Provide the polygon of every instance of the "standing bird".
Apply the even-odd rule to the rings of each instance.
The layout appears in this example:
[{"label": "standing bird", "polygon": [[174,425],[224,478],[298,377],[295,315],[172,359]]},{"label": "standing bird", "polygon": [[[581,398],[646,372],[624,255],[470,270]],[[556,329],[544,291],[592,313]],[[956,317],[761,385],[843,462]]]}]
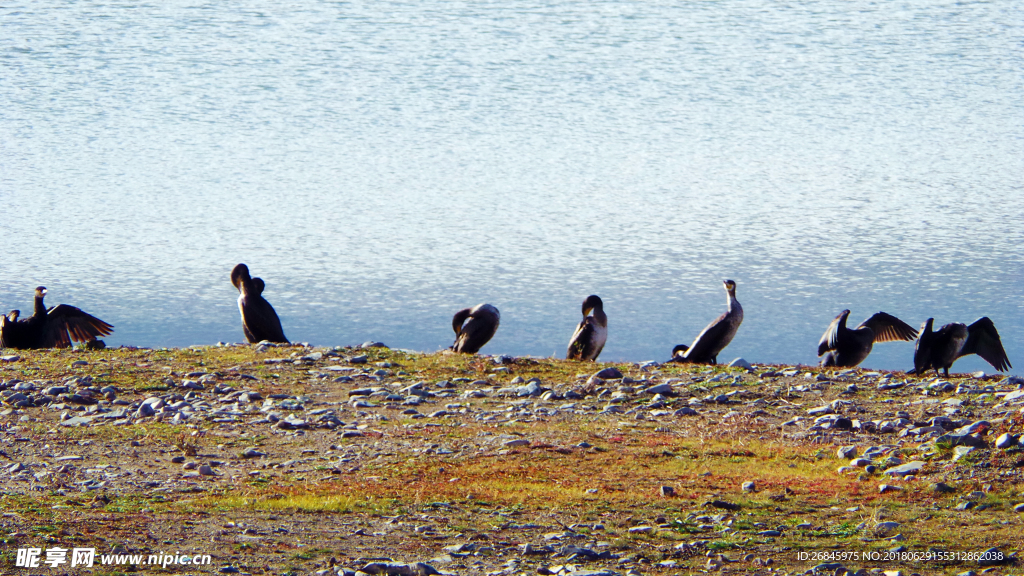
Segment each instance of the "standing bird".
[{"label": "standing bird", "polygon": [[923,374],[929,369],[935,369],[937,376],[941,367],[944,371],[944,375],[949,378],[949,369],[959,357],[977,353],[999,372],[1004,372],[1012,368],[993,322],[987,317],[983,317],[968,326],[962,323],[950,323],[933,332],[933,318],[928,318],[922,326],[920,335],[915,349],[914,360],[915,368],[907,373]]},{"label": "standing bird", "polygon": [[851,330],[846,327],[847,317],[851,312],[847,309],[834,319],[820,340],[818,348],[818,356],[824,355],[821,361],[821,366],[854,367],[860,364],[870,353],[875,342],[904,341],[913,341],[917,336],[917,332],[910,325],[889,314],[880,311],[864,321],[856,328]]},{"label": "standing bird", "polygon": [[452,325],[456,338],[450,349],[456,352],[474,354],[493,337],[497,330],[500,322],[500,314],[497,308],[489,304],[483,303],[473,307],[460,310],[454,315]]},{"label": "standing bird", "polygon": [[5,316],[0,316],[0,347],[27,349],[54,348],[70,348],[73,341],[88,343],[96,340],[98,336],[107,336],[113,332],[113,326],[75,307],[63,304],[47,309],[43,301],[48,289],[41,286],[35,289],[34,314],[26,319],[19,319],[20,311],[14,310]]},{"label": "standing bird", "polygon": [[736,283],[731,280],[724,280],[723,284],[728,296],[727,302],[728,306],[727,311],[712,322],[701,332],[689,347],[681,344],[674,347],[672,361],[686,363],[717,364],[717,355],[731,342],[743,320],[743,310],[735,295],[736,289]]},{"label": "standing bird", "polygon": [[[607,340],[607,317],[603,310],[603,302],[597,295],[590,295],[584,301],[582,307],[583,320],[579,323],[570,341],[567,352],[566,359],[595,361],[600,354]],[[593,311],[593,316],[588,315]]]},{"label": "standing bird", "polygon": [[283,332],[281,323],[273,307],[262,295],[265,285],[261,278],[252,278],[246,265],[240,263],[234,267],[231,273],[231,279],[232,283],[240,293],[238,300],[238,305],[241,315],[243,330],[247,339],[251,343],[266,341],[281,343],[289,343]]}]

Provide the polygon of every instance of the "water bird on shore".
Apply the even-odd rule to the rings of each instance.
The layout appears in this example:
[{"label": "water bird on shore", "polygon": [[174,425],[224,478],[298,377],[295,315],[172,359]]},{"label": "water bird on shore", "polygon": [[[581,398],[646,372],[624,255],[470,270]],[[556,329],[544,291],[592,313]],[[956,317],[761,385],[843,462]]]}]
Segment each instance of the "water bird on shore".
[{"label": "water bird on shore", "polygon": [[47,309],[43,301],[48,289],[42,286],[35,288],[34,314],[28,318],[20,319],[20,310],[13,310],[5,316],[0,316],[0,347],[24,349],[59,348],[67,348],[72,346],[72,342],[90,343],[100,336],[107,336],[113,332],[113,326],[73,306],[63,304]]},{"label": "water bird on shore", "polygon": [[454,314],[452,326],[457,338],[450,349],[460,353],[474,354],[493,337],[500,323],[500,314],[497,308],[489,304],[483,303],[470,308],[463,309]]},{"label": "water bird on shore", "polygon": [[821,361],[821,366],[854,367],[858,365],[868,356],[875,342],[903,341],[913,341],[917,336],[917,331],[904,322],[893,316],[884,312],[877,312],[854,329],[847,328],[846,324],[850,309],[842,311],[832,322],[819,342],[818,356],[824,355]]},{"label": "water bird on shore", "polygon": [[934,369],[937,376],[941,367],[945,376],[949,377],[949,369],[958,358],[976,353],[1001,373],[1012,368],[993,322],[987,317],[982,317],[971,324],[955,323],[947,324],[933,332],[933,318],[928,318],[922,325],[920,335],[915,348],[914,368],[907,373],[923,374],[930,369]]},{"label": "water bird on shore", "polygon": [[731,280],[724,280],[723,284],[727,294],[727,311],[712,322],[701,332],[689,347],[681,344],[673,348],[671,361],[685,363],[717,364],[717,355],[731,342],[743,320],[743,310],[735,295],[736,291],[736,283]]},{"label": "water bird on shore", "polygon": [[597,359],[606,343],[607,335],[607,317],[603,310],[603,303],[600,297],[591,294],[584,301],[582,307],[583,320],[579,323],[569,343],[566,358],[572,360],[584,360],[593,361]]},{"label": "water bird on shore", "polygon": [[241,315],[243,331],[249,343],[257,343],[265,340],[278,343],[289,343],[285,336],[279,319],[272,305],[261,295],[266,285],[261,278],[251,278],[248,267],[241,263],[234,267],[231,273],[231,282],[239,290],[238,305]]}]

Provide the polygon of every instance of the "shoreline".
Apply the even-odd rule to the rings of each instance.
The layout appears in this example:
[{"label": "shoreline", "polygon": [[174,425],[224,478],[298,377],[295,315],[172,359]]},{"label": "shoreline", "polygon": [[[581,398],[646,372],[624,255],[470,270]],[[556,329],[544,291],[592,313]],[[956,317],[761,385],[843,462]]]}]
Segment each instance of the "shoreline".
[{"label": "shoreline", "polygon": [[[878,568],[953,574],[980,564],[947,556],[928,565],[890,553],[893,549],[977,552],[995,548],[1007,557],[1021,548],[1024,450],[1018,441],[1024,419],[1024,380],[1013,377],[915,377],[889,371],[756,364],[750,369],[677,364],[593,363],[541,358],[425,353],[378,348],[241,345],[162,349],[2,351],[0,365],[0,457],[0,481],[8,548],[93,545],[103,554],[121,548],[127,554],[192,553],[212,556],[212,569],[256,573],[430,573],[482,573],[532,573],[569,574],[566,564],[601,573],[654,575],[735,568],[758,574],[801,574],[837,548],[889,553],[892,560],[841,561],[850,573]],[[985,527],[964,532],[963,521]]]}]

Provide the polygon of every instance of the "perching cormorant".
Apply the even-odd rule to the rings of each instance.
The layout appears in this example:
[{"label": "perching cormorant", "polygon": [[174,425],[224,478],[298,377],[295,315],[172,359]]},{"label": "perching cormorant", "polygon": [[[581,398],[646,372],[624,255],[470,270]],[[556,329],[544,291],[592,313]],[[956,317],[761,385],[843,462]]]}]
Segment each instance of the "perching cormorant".
[{"label": "perching cormorant", "polygon": [[728,296],[728,310],[712,322],[701,332],[689,347],[681,344],[674,347],[672,353],[672,361],[686,363],[717,364],[717,356],[732,340],[743,320],[743,310],[735,295],[736,283],[731,280],[724,280],[723,284]]},{"label": "perching cormorant", "polygon": [[[603,310],[603,302],[597,295],[590,295],[584,301],[582,307],[583,320],[579,323],[570,341],[567,352],[567,359],[594,361],[598,358],[606,342],[607,336],[607,317]],[[593,310],[593,316],[589,315]]]},{"label": "perching cormorant", "polygon": [[231,272],[231,283],[239,290],[238,305],[241,315],[243,330],[247,339],[251,343],[266,341],[281,343],[289,343],[283,332],[280,321],[273,307],[262,295],[265,285],[261,278],[251,278],[247,265],[239,263]]},{"label": "perching cormorant", "polygon": [[911,341],[917,337],[917,332],[910,325],[889,314],[880,311],[867,319],[854,329],[847,329],[846,324],[850,310],[844,310],[833,321],[820,340],[818,348],[818,356],[824,355],[821,361],[821,366],[854,367],[860,364],[869,354],[875,342],[902,341]]},{"label": "perching cormorant", "polygon": [[935,369],[936,373],[942,368],[945,376],[949,377],[949,369],[958,358],[971,354],[978,354],[998,371],[1004,372],[1012,368],[993,322],[987,317],[983,317],[968,326],[962,323],[950,323],[933,332],[933,318],[928,318],[922,326],[919,338],[915,349],[914,360],[915,368],[907,373],[923,374],[929,369]]},{"label": "perching cormorant", "polygon": [[452,325],[453,329],[456,334],[456,339],[450,350],[457,352],[471,354],[475,353],[492,338],[498,328],[500,321],[500,313],[493,305],[483,303],[473,307],[460,310],[454,315]]},{"label": "perching cormorant", "polygon": [[28,318],[19,319],[20,311],[12,310],[7,316],[0,316],[0,347],[26,349],[55,348],[70,348],[73,342],[90,342],[101,336],[112,334],[113,326],[73,306],[63,304],[47,309],[44,303],[44,298],[47,292],[45,287],[39,286],[35,290],[34,314]]}]

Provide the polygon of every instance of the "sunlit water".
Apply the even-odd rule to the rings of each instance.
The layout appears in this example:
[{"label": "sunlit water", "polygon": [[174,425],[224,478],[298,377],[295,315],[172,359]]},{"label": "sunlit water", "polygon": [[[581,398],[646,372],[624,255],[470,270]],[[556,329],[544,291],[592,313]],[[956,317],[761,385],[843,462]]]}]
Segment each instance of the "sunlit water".
[{"label": "sunlit water", "polygon": [[[991,316],[1017,369],[1024,367],[1022,244],[1024,218],[1024,4],[1017,2],[625,2],[425,2],[153,3],[27,2],[0,6],[0,252],[0,308],[31,310],[32,287],[47,285],[50,304],[74,304],[117,326],[109,345],[175,346],[243,340],[229,270],[240,261],[267,281],[267,295],[292,340],[337,346],[378,339],[394,347],[433,351],[451,344],[450,316],[460,308],[488,301],[502,310],[502,328],[482,352],[562,356],[587,294],[602,296],[610,321],[605,360],[667,359],[673,344],[686,343],[725,308],[724,277],[736,280],[746,320],[721,360],[814,363],[817,342],[834,315],[849,307],[856,322],[882,309],[916,326],[932,315],[938,324]],[[912,365],[913,344],[879,344],[864,366],[902,369]],[[992,368],[976,357],[956,363],[961,371]]]}]

